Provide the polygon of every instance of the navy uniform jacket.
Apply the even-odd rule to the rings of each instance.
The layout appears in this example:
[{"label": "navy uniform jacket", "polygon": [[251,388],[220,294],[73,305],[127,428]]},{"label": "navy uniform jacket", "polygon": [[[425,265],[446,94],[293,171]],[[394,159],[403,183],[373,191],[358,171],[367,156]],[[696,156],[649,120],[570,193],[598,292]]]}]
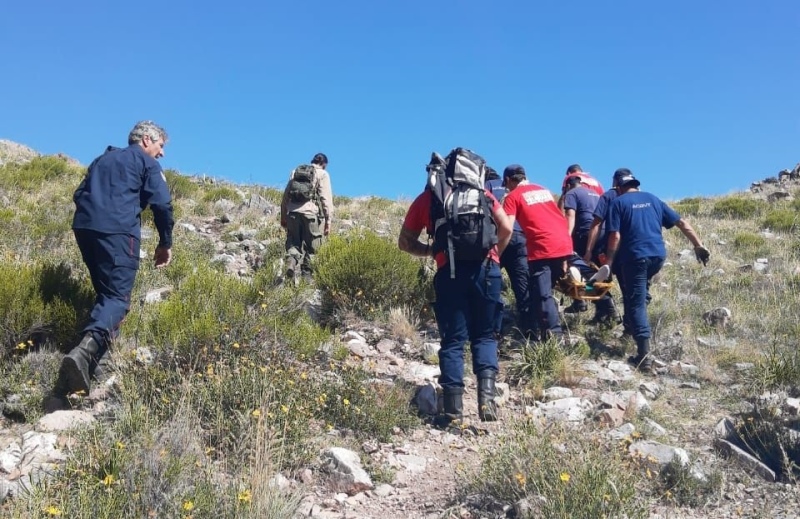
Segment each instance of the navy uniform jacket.
[{"label": "navy uniform jacket", "polygon": [[109,234],[128,234],[140,239],[140,214],[150,204],[159,236],[159,247],[171,248],[172,244],[172,232],[174,221],[170,193],[159,162],[146,154],[139,144],[134,144],[124,148],[108,147],[104,154],[94,160],[89,167],[87,174],[73,195],[76,206],[72,229],[86,229]]}]

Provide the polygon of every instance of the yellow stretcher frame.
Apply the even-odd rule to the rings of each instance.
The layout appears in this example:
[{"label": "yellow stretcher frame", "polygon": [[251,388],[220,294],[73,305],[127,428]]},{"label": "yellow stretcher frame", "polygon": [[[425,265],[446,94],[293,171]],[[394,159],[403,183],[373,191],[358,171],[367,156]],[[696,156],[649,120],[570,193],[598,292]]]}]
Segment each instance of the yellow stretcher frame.
[{"label": "yellow stretcher frame", "polygon": [[592,301],[598,300],[605,296],[607,292],[613,288],[614,283],[604,282],[595,282],[591,285],[587,286],[586,282],[577,282],[568,273],[559,279],[555,287],[559,291],[573,299]]}]

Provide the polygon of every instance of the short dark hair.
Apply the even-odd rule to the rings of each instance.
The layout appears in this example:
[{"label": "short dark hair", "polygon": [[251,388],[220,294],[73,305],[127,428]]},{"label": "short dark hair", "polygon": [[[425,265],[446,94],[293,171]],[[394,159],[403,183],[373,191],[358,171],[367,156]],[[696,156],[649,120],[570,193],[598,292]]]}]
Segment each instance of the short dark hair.
[{"label": "short dark hair", "polygon": [[570,174],[579,172],[583,172],[582,167],[578,164],[573,164],[567,167],[566,174]]},{"label": "short dark hair", "polygon": [[311,164],[314,164],[319,165],[324,167],[328,165],[328,160],[327,156],[323,153],[316,153],[312,159]]},{"label": "short dark hair", "polygon": [[485,169],[485,180],[496,180],[501,178],[495,169],[487,165]]},{"label": "short dark hair", "polygon": [[565,182],[565,187],[569,189],[570,189],[581,183],[582,181],[581,177],[577,175],[568,176]]}]

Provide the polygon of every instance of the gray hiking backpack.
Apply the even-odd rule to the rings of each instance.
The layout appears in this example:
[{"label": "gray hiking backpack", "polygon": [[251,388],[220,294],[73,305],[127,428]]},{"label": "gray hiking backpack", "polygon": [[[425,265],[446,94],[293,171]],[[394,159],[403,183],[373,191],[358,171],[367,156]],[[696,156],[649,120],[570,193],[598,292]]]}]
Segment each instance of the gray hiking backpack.
[{"label": "gray hiking backpack", "polygon": [[486,163],[482,157],[467,149],[455,148],[443,159],[435,152],[428,167],[428,188],[432,193],[431,218],[434,224],[433,253],[444,252],[448,255],[451,278],[455,277],[455,261],[484,261],[489,252],[497,243],[497,225],[492,214],[492,208],[484,187]]},{"label": "gray hiking backpack", "polygon": [[301,203],[316,199],[316,168],[310,164],[304,164],[296,167],[289,182],[288,189],[288,194],[289,198],[292,202]]}]

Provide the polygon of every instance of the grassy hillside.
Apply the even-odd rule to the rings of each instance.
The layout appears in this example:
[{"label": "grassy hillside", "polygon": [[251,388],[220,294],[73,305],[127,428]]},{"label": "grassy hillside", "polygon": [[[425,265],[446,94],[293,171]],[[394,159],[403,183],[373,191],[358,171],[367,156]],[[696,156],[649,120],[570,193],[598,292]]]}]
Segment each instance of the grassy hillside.
[{"label": "grassy hillside", "polygon": [[[334,234],[318,257],[316,287],[278,284],[284,237],[274,210],[280,190],[207,181],[167,172],[178,216],[173,264],[160,272],[143,259],[131,309],[114,350],[115,383],[101,423],[77,435],[68,460],[53,479],[24,498],[2,504],[3,516],[126,517],[291,517],[302,494],[269,484],[277,472],[292,477],[315,464],[319,448],[332,445],[355,447],[368,440],[386,441],[424,427],[408,404],[415,388],[401,382],[386,384],[353,358],[340,339],[342,330],[375,325],[413,348],[422,343],[420,333],[432,326],[426,300],[430,290],[430,266],[399,252],[394,244],[408,202],[372,198],[356,200],[338,197]],[[656,406],[651,415],[684,431],[684,422],[737,412],[741,401],[752,400],[767,390],[797,392],[800,379],[800,231],[800,202],[792,199],[769,203],[744,192],[714,199],[691,198],[673,204],[697,229],[713,256],[706,269],[679,254],[690,247],[677,230],[666,232],[670,261],[652,288],[654,300],[648,311],[654,328],[654,353],[666,362],[678,360],[696,365],[704,388],[700,405],[679,406],[668,414]],[[75,343],[94,297],[70,229],[73,191],[85,171],[57,157],[38,157],[27,163],[0,165],[0,401],[19,394],[25,404],[10,418],[21,428],[41,418],[41,400],[54,381],[62,353]],[[561,433],[539,436],[526,421],[507,421],[508,439],[488,454],[481,473],[460,475],[463,492],[482,492],[506,503],[537,495],[559,502],[575,516],[643,516],[636,496],[679,507],[701,492],[677,476],[640,480],[620,452]],[[526,399],[553,383],[569,384],[575,358],[608,356],[607,344],[626,349],[611,333],[573,320],[570,331],[585,337],[584,345],[569,353],[512,358],[505,365]],[[774,432],[786,423],[761,414],[743,434],[768,447],[781,441]],[[720,305],[729,308],[733,317],[726,326],[711,324],[702,314]],[[151,255],[158,239],[146,212],[141,249]],[[226,253],[248,261],[236,274],[217,257]],[[138,298],[158,289],[169,289],[165,301],[149,304]],[[391,479],[391,468],[366,464],[374,480]],[[797,469],[786,459],[785,477],[796,477]],[[559,464],[531,466],[538,459],[557,459]],[[75,408],[91,407],[93,400],[78,398]],[[609,496],[608,483],[618,486],[618,495]]]}]

